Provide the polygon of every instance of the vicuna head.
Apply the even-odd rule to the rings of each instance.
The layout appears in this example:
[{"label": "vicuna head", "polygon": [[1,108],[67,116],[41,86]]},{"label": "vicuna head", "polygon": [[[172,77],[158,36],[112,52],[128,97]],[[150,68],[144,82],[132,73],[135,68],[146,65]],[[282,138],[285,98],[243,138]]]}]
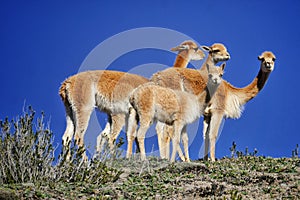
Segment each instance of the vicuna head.
[{"label": "vicuna head", "polygon": [[181,56],[189,60],[201,60],[205,57],[205,53],[200,49],[196,43],[190,40],[186,41],[185,41],[178,46],[176,47],[171,48],[171,51],[178,51]]},{"label": "vicuna head", "polygon": [[259,56],[258,57],[258,58],[261,62],[261,70],[264,72],[272,72],[274,69],[274,64],[276,59],[275,55],[271,52],[270,51],[266,51],[264,52]]},{"label": "vicuna head", "polygon": [[222,63],[220,67],[209,67],[209,65],[207,65],[208,77],[208,86],[209,84],[212,85],[219,85],[221,83],[224,72],[224,71],[226,64],[224,63]]},{"label": "vicuna head", "polygon": [[201,48],[209,52],[209,57],[210,55],[214,63],[216,63],[222,61],[226,61],[230,59],[230,55],[227,51],[226,47],[222,44],[218,43],[216,43],[209,47],[207,46],[201,46]]},{"label": "vicuna head", "polygon": [[224,62],[220,67],[212,66],[207,65],[208,77],[207,85],[207,89],[209,93],[209,97],[211,98],[213,96],[217,89],[220,84],[221,84],[223,75],[224,74],[224,70],[226,65]]}]

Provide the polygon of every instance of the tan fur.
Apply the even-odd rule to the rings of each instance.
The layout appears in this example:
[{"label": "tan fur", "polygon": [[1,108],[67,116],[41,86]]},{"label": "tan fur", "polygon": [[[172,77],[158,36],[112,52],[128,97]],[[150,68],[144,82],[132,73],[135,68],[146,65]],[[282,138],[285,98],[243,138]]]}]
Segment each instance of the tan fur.
[{"label": "tan fur", "polygon": [[[178,53],[175,61],[173,65],[174,68],[186,68],[188,64],[191,60],[202,60],[205,56],[204,52],[198,46],[194,41],[188,40],[181,43],[181,44],[175,47],[171,48],[171,51],[178,51]],[[159,122],[158,121],[156,128],[156,130],[158,138],[158,144],[161,156],[162,157],[164,157],[161,152],[163,152],[161,150],[162,142],[161,141],[163,136],[162,134],[164,126],[164,124]]]},{"label": "tan fur", "polygon": [[[204,123],[203,134],[205,142],[205,158],[207,158],[208,147],[210,143],[210,156],[212,161],[215,161],[215,146],[216,140],[221,123],[223,118],[239,118],[241,115],[243,109],[243,105],[256,96],[261,89],[262,89],[274,67],[275,55],[271,52],[265,52],[258,58],[261,62],[260,70],[258,74],[252,82],[247,86],[243,88],[237,88],[225,81],[221,83],[213,97],[209,103],[209,114],[204,117]],[[187,90],[185,91],[196,94],[204,88],[195,86],[199,85],[196,80],[194,80],[187,76],[185,76],[183,71],[187,71],[187,69],[182,69],[179,76],[175,72],[176,77],[182,77],[173,81],[176,83],[169,82],[168,86],[176,85],[179,82],[184,81],[184,86]],[[195,71],[194,73],[196,77],[200,73]],[[172,79],[167,79],[170,81]]]},{"label": "tan fur", "polygon": [[182,43],[178,46],[171,49],[173,51],[177,51],[179,52],[177,56],[174,64],[173,67],[184,68],[186,68],[190,60],[202,60],[205,56],[204,52],[200,50],[200,49],[196,43],[192,41],[189,40]]},{"label": "tan fur", "polygon": [[[207,46],[202,46],[202,50],[203,49],[209,52],[208,56],[206,60],[200,69],[201,70],[185,69],[178,69],[170,68],[163,71],[157,73],[152,76],[151,81],[152,81],[161,86],[166,87],[177,90],[185,91],[190,92],[197,95],[202,92],[206,87],[208,74],[207,70],[207,66],[211,68],[215,66],[218,62],[223,61],[230,59],[230,55],[227,51],[227,49],[224,45],[219,43],[216,43],[209,47]],[[166,143],[159,141],[160,150],[162,158],[169,158],[169,143]],[[163,127],[156,128],[159,138],[167,138],[165,141],[171,141],[166,137],[171,134],[173,128],[166,128],[163,132]],[[163,126],[159,122],[158,125]]]},{"label": "tan fur", "polygon": [[[94,107],[96,107],[100,110],[108,114],[108,121],[102,133],[97,137],[97,151],[102,150],[100,143],[102,143],[102,135],[106,135],[109,141],[110,146],[113,147],[113,143],[119,134],[125,123],[125,118],[128,113],[128,96],[136,87],[149,81],[146,78],[136,75],[121,72],[105,70],[97,70],[95,71],[89,71],[80,73],[70,77],[63,82],[59,90],[59,93],[65,106],[67,126],[63,138],[63,144],[67,145],[74,135],[78,144],[82,146],[85,133],[91,113]],[[178,55],[184,54],[183,58],[187,55],[187,60],[194,59],[203,59],[204,54],[201,50],[195,51],[193,47],[178,51]],[[187,63],[175,63],[177,67],[186,67]],[[195,44],[193,41],[186,41],[185,45]]]},{"label": "tan fur", "polygon": [[208,150],[208,146],[210,143],[210,156],[212,161],[215,161],[215,146],[216,140],[221,122],[223,118],[240,118],[244,105],[258,94],[261,90],[265,84],[268,78],[270,73],[273,71],[275,62],[275,55],[271,52],[268,51],[263,53],[258,58],[261,62],[259,73],[249,85],[243,88],[237,88],[225,81],[222,82],[217,91],[215,95],[211,101],[212,107],[210,115],[204,117],[204,128],[207,128],[203,130],[205,142],[205,159],[207,159]]},{"label": "tan fur", "polygon": [[[132,129],[136,127],[137,123],[134,119],[138,116],[140,124],[137,134],[142,159],[146,159],[145,153],[144,142],[145,134],[150,125],[156,120],[173,126],[174,133],[172,134],[173,150],[171,161],[174,162],[177,151],[182,160],[189,161],[188,146],[188,139],[186,135],[185,126],[200,117],[208,101],[212,97],[213,93],[221,82],[225,64],[221,67],[214,67],[209,70],[209,77],[206,89],[200,93],[196,95],[193,94],[159,86],[154,83],[148,83],[141,86],[134,90],[130,97],[130,102],[134,110],[129,117],[128,128],[128,135],[135,133]],[[179,145],[180,139],[183,133],[183,140],[185,151],[185,158],[183,155]],[[130,146],[133,144],[128,144],[127,157],[130,157],[132,148]],[[203,72],[199,72],[200,77]]]},{"label": "tan fur", "polygon": [[89,71],[80,73],[70,77],[62,83],[60,90],[60,95],[65,105],[67,121],[67,127],[63,137],[63,141],[64,145],[67,145],[74,135],[78,145],[83,146],[84,134],[87,128],[89,120],[92,110],[96,107],[100,110],[109,114],[116,113],[124,114],[128,112],[128,99],[129,95],[133,89],[142,84],[148,82],[146,78],[136,75],[125,73],[124,72],[96,70],[97,71]]},{"label": "tan fur", "polygon": [[[273,71],[274,67],[275,55],[271,52],[265,52],[260,56],[259,57],[260,62],[261,60],[261,65],[259,73],[249,85],[243,88],[237,88],[233,86],[229,83],[228,82],[224,82],[224,86],[226,89],[227,94],[226,96],[228,99],[231,98],[231,100],[227,100],[226,103],[225,108],[227,108],[225,114],[226,117],[235,118],[239,118],[242,110],[241,107],[245,104],[250,100],[256,96],[263,87],[267,80],[270,73],[271,72]],[[234,100],[235,104],[240,105],[240,109],[238,108],[234,108],[238,106],[230,105]],[[228,111],[230,110],[235,110],[237,114],[229,114],[233,111]],[[266,66],[270,66],[267,69]]]}]

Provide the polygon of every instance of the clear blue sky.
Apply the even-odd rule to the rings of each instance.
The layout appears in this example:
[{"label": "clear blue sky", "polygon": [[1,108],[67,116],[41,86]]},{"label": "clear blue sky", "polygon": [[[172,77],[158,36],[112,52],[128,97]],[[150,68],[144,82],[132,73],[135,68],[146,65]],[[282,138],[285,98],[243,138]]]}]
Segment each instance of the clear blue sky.
[{"label": "clear blue sky", "polygon": [[[237,120],[230,119],[225,121],[223,130],[217,145],[217,157],[228,155],[232,141],[236,141],[239,150],[244,150],[247,146],[251,152],[256,147],[261,155],[276,157],[291,156],[292,151],[300,140],[298,123],[300,119],[299,114],[299,80],[300,68],[297,63],[300,45],[300,1],[271,1],[267,0],[253,1],[204,1],[103,1],[71,1],[62,3],[58,1],[41,2],[35,1],[9,1],[0,3],[0,48],[1,74],[0,83],[1,87],[0,120],[7,116],[11,118],[21,114],[24,103],[32,105],[36,111],[44,110],[46,114],[51,120],[51,128],[55,134],[55,142],[59,143],[65,128],[65,113],[63,105],[58,94],[58,89],[62,81],[69,76],[77,73],[81,65],[89,53],[99,44],[114,35],[130,29],[146,27],[161,27],[177,31],[187,35],[203,45],[210,45],[217,41],[226,44],[232,59],[228,61],[224,78],[235,86],[242,87],[250,83],[257,73],[259,68],[258,55],[265,50],[272,50],[277,57],[275,68],[262,92],[247,104],[241,118]],[[149,63],[160,63],[171,66],[175,59],[175,54],[156,50],[146,50],[124,55],[112,63],[111,68],[127,71],[133,66]],[[202,124],[200,124],[199,132],[189,148],[192,159],[197,159],[199,150],[202,143]],[[145,142],[150,152],[153,141],[150,139]],[[103,125],[103,117],[99,116],[100,124]],[[161,41],[166,39],[161,35]],[[156,142],[154,148],[158,148]],[[99,55],[105,57],[109,55]],[[173,44],[170,48],[177,45]]]}]

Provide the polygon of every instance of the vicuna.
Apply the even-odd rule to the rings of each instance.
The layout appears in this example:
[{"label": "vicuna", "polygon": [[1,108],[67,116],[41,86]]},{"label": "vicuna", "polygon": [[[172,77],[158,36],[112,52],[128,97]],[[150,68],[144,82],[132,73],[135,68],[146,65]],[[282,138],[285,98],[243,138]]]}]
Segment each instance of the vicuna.
[{"label": "vicuna", "polygon": [[[207,65],[208,77],[209,78],[198,80],[208,87],[203,92],[196,95],[193,94],[159,86],[154,83],[147,83],[135,89],[131,95],[129,100],[132,107],[130,113],[128,120],[128,137],[135,137],[135,133],[138,141],[142,160],[146,159],[144,140],[146,132],[151,124],[156,121],[159,121],[173,126],[173,132],[172,136],[173,150],[171,158],[171,162],[174,162],[177,151],[182,160],[189,161],[189,157],[187,140],[186,125],[191,123],[195,120],[200,117],[217,88],[221,82],[225,66],[223,63],[220,67],[212,67]],[[127,157],[130,157],[132,152],[132,141],[128,142]],[[182,136],[183,144],[184,145],[185,157],[184,157],[179,144]],[[139,127],[136,134],[136,130],[138,122],[139,120]],[[203,76],[202,72],[197,72]]]}]

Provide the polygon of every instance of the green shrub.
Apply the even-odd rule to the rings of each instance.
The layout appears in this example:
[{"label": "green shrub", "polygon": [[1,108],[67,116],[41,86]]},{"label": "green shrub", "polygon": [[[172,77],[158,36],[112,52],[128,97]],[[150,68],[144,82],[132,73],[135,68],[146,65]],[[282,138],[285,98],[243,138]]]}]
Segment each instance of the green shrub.
[{"label": "green shrub", "polygon": [[[0,121],[0,184],[23,183],[29,182],[40,185],[44,183],[53,183],[61,181],[66,182],[86,181],[87,183],[100,184],[117,180],[121,172],[115,169],[108,167],[104,161],[108,161],[102,155],[101,159],[96,159],[89,161],[84,161],[83,158],[84,148],[79,148],[75,145],[75,141],[70,141],[69,148],[64,148],[55,162],[55,148],[53,145],[53,134],[49,127],[49,125],[45,126],[44,118],[44,113],[42,112],[40,117],[36,117],[35,112],[30,105],[27,110],[24,111],[23,115],[12,120],[5,119]],[[67,160],[67,155],[71,155],[70,160]],[[105,156],[110,155],[106,153]]]},{"label": "green shrub", "polygon": [[35,111],[29,106],[27,111],[24,111],[23,115],[10,121],[7,118],[0,122],[0,184],[7,183],[31,182],[42,181],[47,177],[51,171],[51,166],[54,159],[54,148],[52,144],[53,138],[53,134],[48,127],[45,127],[44,120],[44,112],[34,123]]}]

